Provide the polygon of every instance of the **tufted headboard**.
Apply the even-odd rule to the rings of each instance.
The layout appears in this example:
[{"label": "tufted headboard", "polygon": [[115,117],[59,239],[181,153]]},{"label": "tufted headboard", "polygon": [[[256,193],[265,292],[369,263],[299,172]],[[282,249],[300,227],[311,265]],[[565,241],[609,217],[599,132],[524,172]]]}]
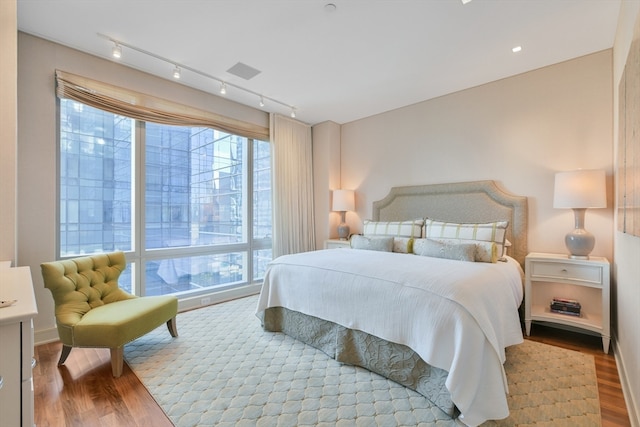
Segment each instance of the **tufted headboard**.
[{"label": "tufted headboard", "polygon": [[385,198],[373,203],[372,217],[373,221],[398,221],[419,218],[430,218],[443,221],[466,223],[478,223],[508,220],[509,224],[507,231],[507,239],[512,243],[507,253],[524,267],[524,261],[527,254],[527,220],[528,216],[527,197],[514,195],[503,190],[492,180],[466,182],[397,187],[393,187]]}]

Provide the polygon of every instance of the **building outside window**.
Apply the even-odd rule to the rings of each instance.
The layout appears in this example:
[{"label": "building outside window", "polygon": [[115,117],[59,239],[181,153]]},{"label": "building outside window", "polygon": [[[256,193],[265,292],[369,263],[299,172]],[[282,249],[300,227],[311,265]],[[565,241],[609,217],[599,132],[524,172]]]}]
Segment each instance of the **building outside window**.
[{"label": "building outside window", "polygon": [[121,277],[121,286],[137,295],[158,295],[162,294],[195,295],[260,281],[271,258],[271,144],[209,128],[174,126],[138,121],[94,108],[72,100],[60,99],[60,184],[59,257],[64,258],[120,250],[127,252],[128,268]]}]

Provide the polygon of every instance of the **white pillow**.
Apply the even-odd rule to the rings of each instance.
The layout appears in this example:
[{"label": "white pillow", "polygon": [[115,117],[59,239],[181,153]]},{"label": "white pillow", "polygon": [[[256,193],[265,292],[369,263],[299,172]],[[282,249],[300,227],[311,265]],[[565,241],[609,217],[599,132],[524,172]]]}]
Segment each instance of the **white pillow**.
[{"label": "white pillow", "polygon": [[[500,257],[504,252],[504,248],[506,236],[506,230],[509,224],[509,221],[500,221],[485,223],[455,223],[439,221],[427,218],[425,221],[425,238],[442,240],[443,239],[495,243],[496,247],[496,252]],[[489,245],[489,251],[493,252]]]},{"label": "white pillow", "polygon": [[417,255],[425,256],[472,262],[475,262],[476,247],[476,243],[464,243],[453,240],[444,240],[440,241],[428,239],[416,239],[414,243],[414,250]]},{"label": "white pillow", "polygon": [[371,236],[353,235],[350,240],[350,245],[352,249],[359,249],[390,252],[393,250],[393,236]]}]

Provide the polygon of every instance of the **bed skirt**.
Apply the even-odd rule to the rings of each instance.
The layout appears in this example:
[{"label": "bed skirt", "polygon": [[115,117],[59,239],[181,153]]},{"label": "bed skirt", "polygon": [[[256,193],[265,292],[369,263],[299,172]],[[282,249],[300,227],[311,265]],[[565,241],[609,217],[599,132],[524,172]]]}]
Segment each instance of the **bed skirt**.
[{"label": "bed skirt", "polygon": [[334,323],[281,307],[272,307],[264,311],[261,318],[264,331],[281,332],[318,349],[337,361],[362,367],[420,393],[452,418],[457,418],[459,412],[451,400],[450,394],[445,385],[448,372],[429,365],[407,346],[390,342],[361,331],[349,329]]}]

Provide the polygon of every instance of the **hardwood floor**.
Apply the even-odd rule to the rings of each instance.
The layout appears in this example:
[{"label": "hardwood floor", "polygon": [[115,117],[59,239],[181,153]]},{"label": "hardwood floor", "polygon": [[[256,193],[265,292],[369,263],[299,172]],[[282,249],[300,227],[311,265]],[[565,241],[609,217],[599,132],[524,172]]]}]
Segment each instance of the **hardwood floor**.
[{"label": "hardwood floor", "polygon": [[[35,420],[37,427],[106,426],[129,427],[143,426],[160,427],[173,425],[125,362],[123,375],[116,380],[111,376],[110,355],[108,349],[73,349],[64,366],[56,367],[62,344],[52,343],[35,347],[37,364],[34,370]],[[615,359],[611,351],[607,356],[602,351],[600,338],[561,330],[534,324],[529,339],[593,355],[595,359],[603,427],[622,427],[631,425],[629,419],[617,371]]]}]

